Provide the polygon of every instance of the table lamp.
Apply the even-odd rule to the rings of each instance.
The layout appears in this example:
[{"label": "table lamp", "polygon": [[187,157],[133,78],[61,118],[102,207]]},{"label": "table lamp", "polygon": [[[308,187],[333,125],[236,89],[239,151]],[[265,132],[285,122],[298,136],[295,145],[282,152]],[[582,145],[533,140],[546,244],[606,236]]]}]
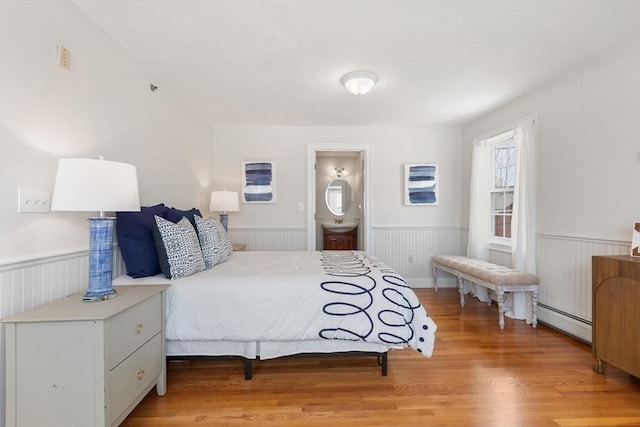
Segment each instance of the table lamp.
[{"label": "table lamp", "polygon": [[99,217],[88,217],[90,232],[88,289],[83,296],[83,301],[90,302],[115,298],[117,294],[112,285],[113,243],[113,228],[116,217],[105,217],[105,212],[126,211],[140,211],[136,167],[129,164],[103,160],[101,156],[99,159],[63,159],[59,160],[51,207],[55,211],[99,211]]},{"label": "table lamp", "polygon": [[220,212],[220,221],[226,232],[228,229],[228,212],[239,212],[239,200],[237,192],[229,191],[223,190],[225,191],[214,191],[211,193],[210,210],[212,212]]}]

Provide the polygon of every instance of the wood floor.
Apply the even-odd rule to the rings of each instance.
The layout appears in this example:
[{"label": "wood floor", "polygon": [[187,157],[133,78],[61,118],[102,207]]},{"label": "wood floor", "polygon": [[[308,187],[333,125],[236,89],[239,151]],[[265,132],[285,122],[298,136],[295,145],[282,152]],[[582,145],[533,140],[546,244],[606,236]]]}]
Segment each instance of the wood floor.
[{"label": "wood floor", "polygon": [[640,426],[640,381],[610,366],[604,376],[592,371],[591,347],[543,326],[533,329],[522,321],[507,319],[503,332],[497,326],[497,308],[468,297],[466,307],[461,308],[455,289],[417,289],[417,294],[438,326],[434,357],[427,359],[412,350],[393,351],[389,355],[388,377],[382,377],[374,357],[298,357],[254,362],[254,380],[243,381],[243,365],[239,359],[223,359],[189,362],[171,362],[168,369],[168,391],[165,397],[158,397],[153,389],[121,426],[231,426],[251,424],[285,426],[430,426],[535,427]]}]

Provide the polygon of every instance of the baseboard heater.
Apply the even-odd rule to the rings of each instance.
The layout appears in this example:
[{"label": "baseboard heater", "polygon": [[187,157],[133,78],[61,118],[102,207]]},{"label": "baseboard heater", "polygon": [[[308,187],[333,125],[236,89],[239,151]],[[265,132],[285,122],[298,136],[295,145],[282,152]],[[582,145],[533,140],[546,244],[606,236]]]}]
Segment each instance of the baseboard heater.
[{"label": "baseboard heater", "polygon": [[538,320],[546,326],[556,330],[587,344],[591,344],[591,330],[592,322],[588,320],[544,303],[538,302]]}]

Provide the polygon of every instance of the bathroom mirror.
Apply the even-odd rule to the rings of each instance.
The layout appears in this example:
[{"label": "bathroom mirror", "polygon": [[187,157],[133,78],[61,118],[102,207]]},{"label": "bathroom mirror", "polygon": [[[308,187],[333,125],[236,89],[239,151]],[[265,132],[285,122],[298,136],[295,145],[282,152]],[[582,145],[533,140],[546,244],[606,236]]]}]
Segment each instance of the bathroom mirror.
[{"label": "bathroom mirror", "polygon": [[326,204],[331,213],[338,216],[342,216],[347,212],[351,198],[351,191],[349,183],[343,179],[336,179],[328,184],[325,195]]}]

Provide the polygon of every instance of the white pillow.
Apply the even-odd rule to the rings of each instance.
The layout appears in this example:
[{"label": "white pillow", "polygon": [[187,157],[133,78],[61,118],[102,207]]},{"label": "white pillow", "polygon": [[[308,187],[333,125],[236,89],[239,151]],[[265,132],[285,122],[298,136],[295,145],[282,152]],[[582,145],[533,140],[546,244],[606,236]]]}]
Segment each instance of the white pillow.
[{"label": "white pillow", "polygon": [[231,242],[221,223],[216,218],[210,218],[204,219],[197,215],[194,215],[196,226],[206,270],[214,266],[227,260],[233,251]]},{"label": "white pillow", "polygon": [[157,226],[154,230],[154,241],[161,269],[167,278],[177,278],[186,277],[205,269],[205,265],[198,237],[190,221],[185,216],[176,224],[156,215],[155,220]]}]

